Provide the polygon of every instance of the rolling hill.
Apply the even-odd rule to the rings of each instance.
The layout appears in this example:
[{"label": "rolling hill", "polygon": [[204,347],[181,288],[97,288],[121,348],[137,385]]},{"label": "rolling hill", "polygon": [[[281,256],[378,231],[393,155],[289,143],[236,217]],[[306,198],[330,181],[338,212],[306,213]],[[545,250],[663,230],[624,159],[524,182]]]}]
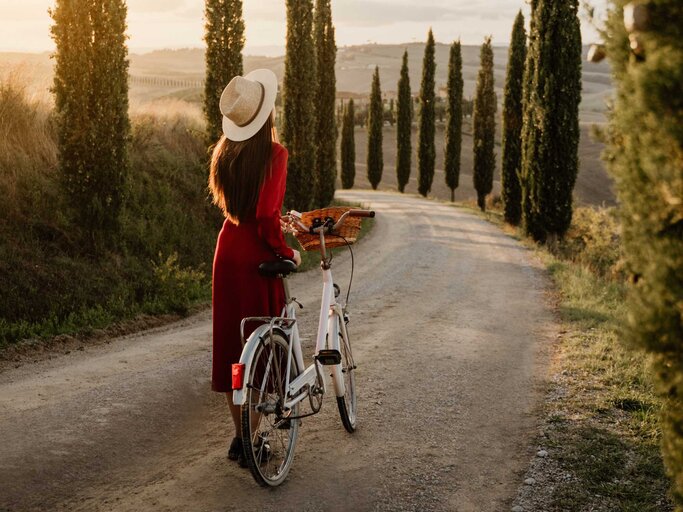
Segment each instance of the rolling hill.
[{"label": "rolling hill", "polygon": [[[159,100],[175,99],[189,102],[198,115],[203,91],[202,81],[204,76],[204,51],[200,49],[155,50],[148,53],[130,55],[130,97],[132,108],[154,104]],[[580,108],[582,136],[579,151],[581,169],[576,188],[577,199],[582,203],[595,204],[615,204],[611,179],[607,176],[600,158],[603,146],[590,135],[590,125],[604,123],[605,101],[612,92],[610,69],[606,63],[594,64],[583,62],[583,94]],[[388,45],[376,44],[342,47],[338,49],[336,68],[338,96],[367,98],[374,66],[379,66],[384,97],[395,96],[403,51],[408,50],[411,84],[414,95],[419,91],[424,43],[409,43],[402,45]],[[36,54],[0,53],[0,76],[18,68],[31,91],[49,98],[48,90],[52,77],[52,63],[48,53]],[[464,93],[467,98],[473,96],[479,64],[479,46],[463,46]],[[284,57],[249,56],[245,57],[245,71],[263,67],[272,69],[281,80],[284,72]],[[502,100],[508,47],[494,47],[495,78],[499,104]],[[449,45],[436,43],[436,86],[441,92],[445,86]],[[358,161],[363,162],[363,134],[357,135]],[[468,149],[463,147],[463,169],[468,168]],[[497,147],[497,161],[500,166],[500,148]],[[178,108],[177,100],[174,107],[163,106],[154,108]],[[442,142],[437,140],[437,148],[441,150]],[[390,143],[385,151],[392,151],[393,147]]]}]

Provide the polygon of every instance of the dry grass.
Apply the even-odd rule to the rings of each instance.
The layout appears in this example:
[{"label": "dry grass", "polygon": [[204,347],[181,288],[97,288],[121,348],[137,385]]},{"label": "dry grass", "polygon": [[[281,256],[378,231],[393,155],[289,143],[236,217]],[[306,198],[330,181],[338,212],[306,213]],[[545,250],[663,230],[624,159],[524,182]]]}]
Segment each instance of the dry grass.
[{"label": "dry grass", "polygon": [[199,105],[195,103],[190,103],[179,99],[171,98],[165,98],[147,102],[132,102],[129,111],[132,119],[148,119],[152,118],[160,122],[171,122],[181,120],[194,126],[195,128],[202,129],[204,124],[203,114]]},{"label": "dry grass", "polygon": [[44,102],[31,97],[26,91],[26,86],[19,73],[11,73],[0,80],[0,197],[4,198],[0,205],[0,217],[14,222],[22,217],[22,212],[39,206],[38,202],[44,200],[44,193],[51,195],[48,190],[54,185],[57,162],[57,149],[54,128],[50,120],[50,106]]}]

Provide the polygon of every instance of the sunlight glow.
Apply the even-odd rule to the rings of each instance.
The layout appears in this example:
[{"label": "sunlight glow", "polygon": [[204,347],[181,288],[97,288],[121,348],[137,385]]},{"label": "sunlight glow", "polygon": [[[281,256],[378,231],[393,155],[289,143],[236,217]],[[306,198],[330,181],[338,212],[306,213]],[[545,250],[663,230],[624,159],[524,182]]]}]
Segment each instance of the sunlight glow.
[{"label": "sunlight glow", "polygon": [[[374,42],[392,44],[424,40],[429,26],[433,27],[436,39],[443,43],[459,38],[466,44],[480,44],[485,35],[492,34],[495,45],[507,45],[514,17],[519,7],[528,15],[528,5],[520,0],[495,0],[477,3],[467,0],[426,0],[418,3],[405,0],[339,0],[332,1],[338,46],[370,43]],[[128,0],[130,47],[134,53],[163,48],[201,47],[203,30],[203,2],[199,0]],[[0,0],[0,51],[19,51],[40,52],[53,50],[53,43],[49,36],[50,18],[47,10],[54,4],[54,0]],[[248,54],[278,55],[283,53],[286,29],[284,0],[244,0],[244,7]],[[596,31],[584,21],[583,25],[584,43],[589,43],[598,39]],[[593,0],[599,15],[604,14],[605,0]]]}]

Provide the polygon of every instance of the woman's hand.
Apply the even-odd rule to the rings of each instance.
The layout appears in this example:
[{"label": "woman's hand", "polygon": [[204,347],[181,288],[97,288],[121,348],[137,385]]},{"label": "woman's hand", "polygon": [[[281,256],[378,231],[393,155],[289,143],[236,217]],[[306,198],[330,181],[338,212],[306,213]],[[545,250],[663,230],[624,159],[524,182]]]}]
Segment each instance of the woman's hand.
[{"label": "woman's hand", "polygon": [[301,263],[301,256],[299,251],[297,250],[293,250],[293,258],[292,258],[295,263],[297,267],[299,267]]},{"label": "woman's hand", "polygon": [[291,219],[289,215],[285,215],[280,217],[280,222],[281,228],[284,233],[288,233],[295,234],[297,233],[297,229],[295,228],[291,222]]}]

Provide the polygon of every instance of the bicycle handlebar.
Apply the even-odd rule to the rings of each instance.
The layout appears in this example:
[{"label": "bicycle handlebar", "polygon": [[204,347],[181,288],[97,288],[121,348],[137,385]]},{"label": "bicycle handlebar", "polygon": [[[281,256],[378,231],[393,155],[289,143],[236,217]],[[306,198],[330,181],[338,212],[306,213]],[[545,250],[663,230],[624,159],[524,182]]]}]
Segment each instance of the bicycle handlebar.
[{"label": "bicycle handlebar", "polygon": [[[360,217],[371,218],[375,216],[375,212],[370,210],[352,209],[344,213],[333,226],[328,226],[326,232],[333,232],[338,230],[342,225],[347,216],[356,217]],[[320,232],[321,228],[324,229],[325,227],[323,224],[316,232]]]},{"label": "bicycle handlebar", "polygon": [[300,214],[293,212],[288,212],[289,223],[296,226],[299,231],[307,232],[313,234],[318,234],[322,231],[326,233],[334,232],[340,228],[347,217],[375,218],[375,211],[371,210],[351,209],[342,214],[342,215],[335,224],[326,223],[318,226],[317,227],[307,226],[300,220]]},{"label": "bicycle handlebar", "polygon": [[353,210],[349,210],[349,216],[354,217],[374,218],[375,216],[375,211],[370,210],[366,210],[354,209]]}]

